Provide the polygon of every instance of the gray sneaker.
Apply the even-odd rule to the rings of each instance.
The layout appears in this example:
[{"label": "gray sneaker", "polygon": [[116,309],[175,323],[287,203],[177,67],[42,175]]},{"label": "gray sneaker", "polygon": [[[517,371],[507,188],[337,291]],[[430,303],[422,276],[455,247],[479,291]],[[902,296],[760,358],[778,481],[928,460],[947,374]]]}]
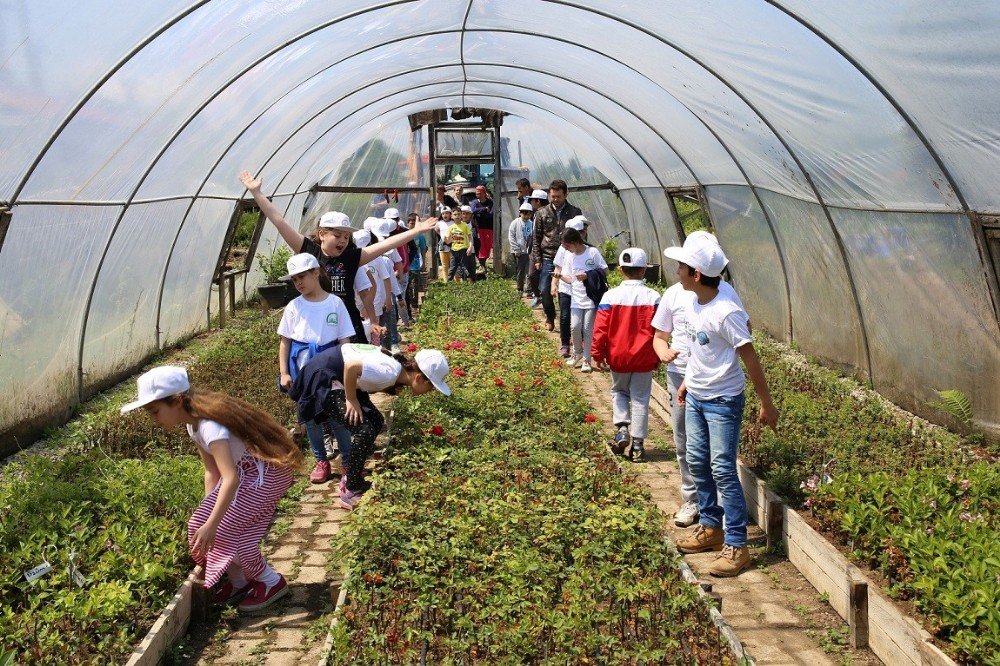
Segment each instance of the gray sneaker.
[{"label": "gray sneaker", "polygon": [[640,438],[633,438],[632,440],[630,452],[630,460],[633,462],[645,462],[644,441]]},{"label": "gray sneaker", "polygon": [[697,521],[700,515],[697,503],[693,501],[689,501],[684,503],[675,514],[674,519],[674,523],[679,527],[689,527]]}]

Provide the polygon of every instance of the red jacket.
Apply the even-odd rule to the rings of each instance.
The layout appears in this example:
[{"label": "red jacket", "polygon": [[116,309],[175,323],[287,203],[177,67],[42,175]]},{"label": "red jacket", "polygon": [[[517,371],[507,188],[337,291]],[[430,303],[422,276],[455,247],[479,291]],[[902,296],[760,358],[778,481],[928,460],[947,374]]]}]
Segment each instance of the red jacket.
[{"label": "red jacket", "polygon": [[646,372],[654,370],[660,362],[653,348],[654,331],[651,323],[661,295],[649,287],[641,280],[626,280],[621,285],[606,292],[597,309],[592,344],[592,357],[597,362],[606,361],[612,370],[619,373]]}]

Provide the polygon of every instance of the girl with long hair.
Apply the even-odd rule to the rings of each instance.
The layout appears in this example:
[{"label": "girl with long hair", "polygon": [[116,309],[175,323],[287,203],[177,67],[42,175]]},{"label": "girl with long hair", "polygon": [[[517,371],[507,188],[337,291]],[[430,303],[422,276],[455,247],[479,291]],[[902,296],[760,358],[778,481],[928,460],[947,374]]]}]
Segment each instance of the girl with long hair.
[{"label": "girl with long hair", "polygon": [[260,543],[274,515],[278,502],[292,484],[293,472],[301,464],[302,454],[285,429],[263,411],[241,400],[221,393],[192,391],[185,368],[161,365],[138,377],[138,399],[122,408],[122,413],[143,407],[156,424],[167,430],[183,424],[195,443],[205,469],[205,497],[189,521],[187,536],[193,559],[205,568],[204,585],[211,590],[212,599],[220,603],[232,603],[241,598],[239,610],[251,613],[268,606],[288,592],[286,579],[267,564],[260,550]]}]

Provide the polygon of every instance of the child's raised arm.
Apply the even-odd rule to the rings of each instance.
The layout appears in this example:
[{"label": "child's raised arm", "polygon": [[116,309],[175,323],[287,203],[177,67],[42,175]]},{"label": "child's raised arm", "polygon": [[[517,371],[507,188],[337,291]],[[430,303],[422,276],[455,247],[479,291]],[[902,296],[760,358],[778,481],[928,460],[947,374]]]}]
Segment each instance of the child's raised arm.
[{"label": "child's raised arm", "polygon": [[431,217],[415,223],[414,228],[397,235],[391,236],[380,242],[366,247],[362,251],[360,265],[365,265],[380,256],[407,243],[421,233],[434,229],[437,223],[437,218]]},{"label": "child's raised arm", "polygon": [[255,179],[249,171],[242,171],[239,177],[240,181],[253,197],[255,202],[265,216],[276,228],[283,239],[294,252],[300,252],[303,244],[304,236],[288,223],[283,217],[278,209],[261,191],[262,183],[262,178],[259,177]]}]

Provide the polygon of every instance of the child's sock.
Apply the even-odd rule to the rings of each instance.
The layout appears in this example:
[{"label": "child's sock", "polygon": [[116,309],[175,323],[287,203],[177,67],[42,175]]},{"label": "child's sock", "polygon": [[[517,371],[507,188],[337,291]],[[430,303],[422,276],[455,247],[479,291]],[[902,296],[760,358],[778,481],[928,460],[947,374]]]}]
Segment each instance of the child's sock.
[{"label": "child's sock", "polygon": [[273,569],[269,565],[265,565],[265,567],[261,574],[257,578],[258,581],[263,582],[266,586],[266,590],[268,591],[280,582],[280,575]]},{"label": "child's sock", "polygon": [[241,567],[235,559],[227,570],[227,575],[234,588],[238,590],[244,588],[248,583]]}]

